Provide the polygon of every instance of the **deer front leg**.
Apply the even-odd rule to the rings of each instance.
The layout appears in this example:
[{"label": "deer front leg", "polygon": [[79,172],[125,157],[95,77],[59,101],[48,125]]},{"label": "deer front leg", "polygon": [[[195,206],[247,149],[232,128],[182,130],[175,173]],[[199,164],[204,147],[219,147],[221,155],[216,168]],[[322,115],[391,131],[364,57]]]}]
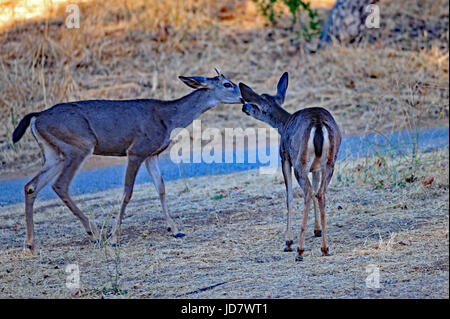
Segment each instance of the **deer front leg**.
[{"label": "deer front leg", "polygon": [[289,161],[283,158],[282,165],[282,169],[286,190],[286,194],[287,216],[286,237],[284,252],[289,252],[293,251],[292,247],[291,247],[293,243],[293,239],[291,227],[291,214],[293,201],[292,186],[292,178],[291,165]]},{"label": "deer front leg", "polygon": [[130,155],[128,157],[128,162],[126,172],[124,189],[124,193],[122,198],[121,207],[119,214],[118,214],[116,223],[110,235],[110,241],[112,246],[114,246],[120,242],[121,229],[120,228],[122,221],[124,217],[125,211],[128,204],[131,199],[136,176],[140,166],[143,160],[139,157]]},{"label": "deer front leg", "polygon": [[172,232],[173,236],[178,237],[184,237],[185,235],[179,231],[177,226],[170,216],[166,202],[165,193],[165,187],[159,167],[158,160],[158,156],[150,156],[145,162],[146,167],[149,173],[157,191],[159,195],[163,212],[165,216],[166,222],[166,227],[169,232]]}]

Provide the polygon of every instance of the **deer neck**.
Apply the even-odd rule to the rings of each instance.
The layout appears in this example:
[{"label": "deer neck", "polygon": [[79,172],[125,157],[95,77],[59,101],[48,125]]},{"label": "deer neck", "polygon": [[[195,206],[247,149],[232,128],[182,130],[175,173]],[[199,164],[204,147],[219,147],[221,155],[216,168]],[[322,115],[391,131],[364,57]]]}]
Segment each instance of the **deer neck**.
[{"label": "deer neck", "polygon": [[284,129],[285,124],[290,116],[292,115],[284,109],[280,107],[280,108],[275,109],[271,114],[269,114],[265,121],[267,123],[273,127],[278,130],[279,134],[281,135]]},{"label": "deer neck", "polygon": [[170,131],[176,128],[185,128],[203,113],[211,108],[215,107],[219,103],[210,90],[204,89],[199,89],[179,99],[167,102],[167,103],[163,110],[166,124]]}]

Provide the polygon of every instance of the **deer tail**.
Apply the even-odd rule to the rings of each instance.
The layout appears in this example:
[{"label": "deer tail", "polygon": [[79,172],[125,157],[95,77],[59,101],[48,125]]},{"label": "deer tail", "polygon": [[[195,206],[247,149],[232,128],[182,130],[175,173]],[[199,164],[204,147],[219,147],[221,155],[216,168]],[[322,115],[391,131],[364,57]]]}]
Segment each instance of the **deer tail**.
[{"label": "deer tail", "polygon": [[35,112],[27,114],[23,117],[15,129],[12,135],[12,142],[15,143],[19,141],[22,137],[30,124],[31,119],[39,114],[39,112]]},{"label": "deer tail", "polygon": [[320,124],[319,123],[316,127],[313,142],[314,146],[315,154],[317,157],[321,157],[322,156],[324,141],[323,131],[322,128],[323,126]]}]

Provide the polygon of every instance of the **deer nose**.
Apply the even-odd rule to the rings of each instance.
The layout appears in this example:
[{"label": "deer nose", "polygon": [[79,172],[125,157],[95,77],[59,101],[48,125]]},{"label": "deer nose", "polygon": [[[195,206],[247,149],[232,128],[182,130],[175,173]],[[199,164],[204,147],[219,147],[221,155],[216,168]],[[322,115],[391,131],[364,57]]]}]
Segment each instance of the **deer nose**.
[{"label": "deer nose", "polygon": [[245,114],[250,115],[249,111],[248,104],[244,102],[242,109],[242,110]]}]

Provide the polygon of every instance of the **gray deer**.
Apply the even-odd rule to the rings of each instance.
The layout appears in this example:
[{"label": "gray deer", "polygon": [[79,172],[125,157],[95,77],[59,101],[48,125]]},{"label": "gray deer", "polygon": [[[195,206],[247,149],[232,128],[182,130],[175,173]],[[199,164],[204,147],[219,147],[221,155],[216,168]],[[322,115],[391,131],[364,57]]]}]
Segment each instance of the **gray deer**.
[{"label": "gray deer", "polygon": [[[282,168],[287,194],[287,220],[286,239],[284,251],[292,251],[293,239],[291,229],[291,215],[293,202],[292,187],[292,166],[296,178],[304,193],[304,210],[296,261],[303,261],[305,231],[308,215],[312,201],[314,202],[315,220],[314,235],[318,237],[322,236],[322,243],[321,250],[324,255],[329,255],[326,239],[325,203],[325,194],[334,171],[334,167],[341,142],[341,134],[339,128],[331,114],[325,109],[320,107],[306,108],[291,114],[281,107],[284,101],[288,84],[288,73],[284,72],[278,83],[276,95],[258,94],[245,84],[239,83],[241,94],[244,101],[243,112],[276,128],[281,136],[280,147],[280,154],[282,162]],[[309,172],[312,172],[312,186],[308,177]],[[319,223],[319,215],[318,208],[320,212],[321,230]],[[316,199],[319,205],[317,210]]]},{"label": "gray deer", "polygon": [[69,195],[69,186],[77,171],[81,167],[84,160],[92,154],[107,156],[128,156],[122,203],[114,228],[110,234],[110,242],[114,245],[118,243],[120,226],[127,206],[131,198],[136,175],[140,166],[144,162],[159,195],[166,222],[167,229],[176,237],[184,237],[170,216],[165,199],[165,188],[158,164],[158,155],[168,147],[172,130],[185,127],[204,112],[220,103],[236,104],[241,102],[240,89],[217,70],[218,75],[212,78],[195,76],[191,77],[178,76],[180,80],[190,87],[196,90],[185,96],[175,100],[167,101],[152,99],[122,100],[93,100],[62,103],[41,112],[26,114],[13,133],[13,143],[19,141],[30,124],[33,135],[41,148],[44,159],[44,164],[41,172],[25,185],[25,209],[27,233],[26,248],[34,254],[35,246],[33,215],[33,204],[38,194],[54,177],[58,176],[52,188],[65,204],[81,222],[84,228],[93,241],[100,241],[101,235],[95,224],[82,213]]}]

